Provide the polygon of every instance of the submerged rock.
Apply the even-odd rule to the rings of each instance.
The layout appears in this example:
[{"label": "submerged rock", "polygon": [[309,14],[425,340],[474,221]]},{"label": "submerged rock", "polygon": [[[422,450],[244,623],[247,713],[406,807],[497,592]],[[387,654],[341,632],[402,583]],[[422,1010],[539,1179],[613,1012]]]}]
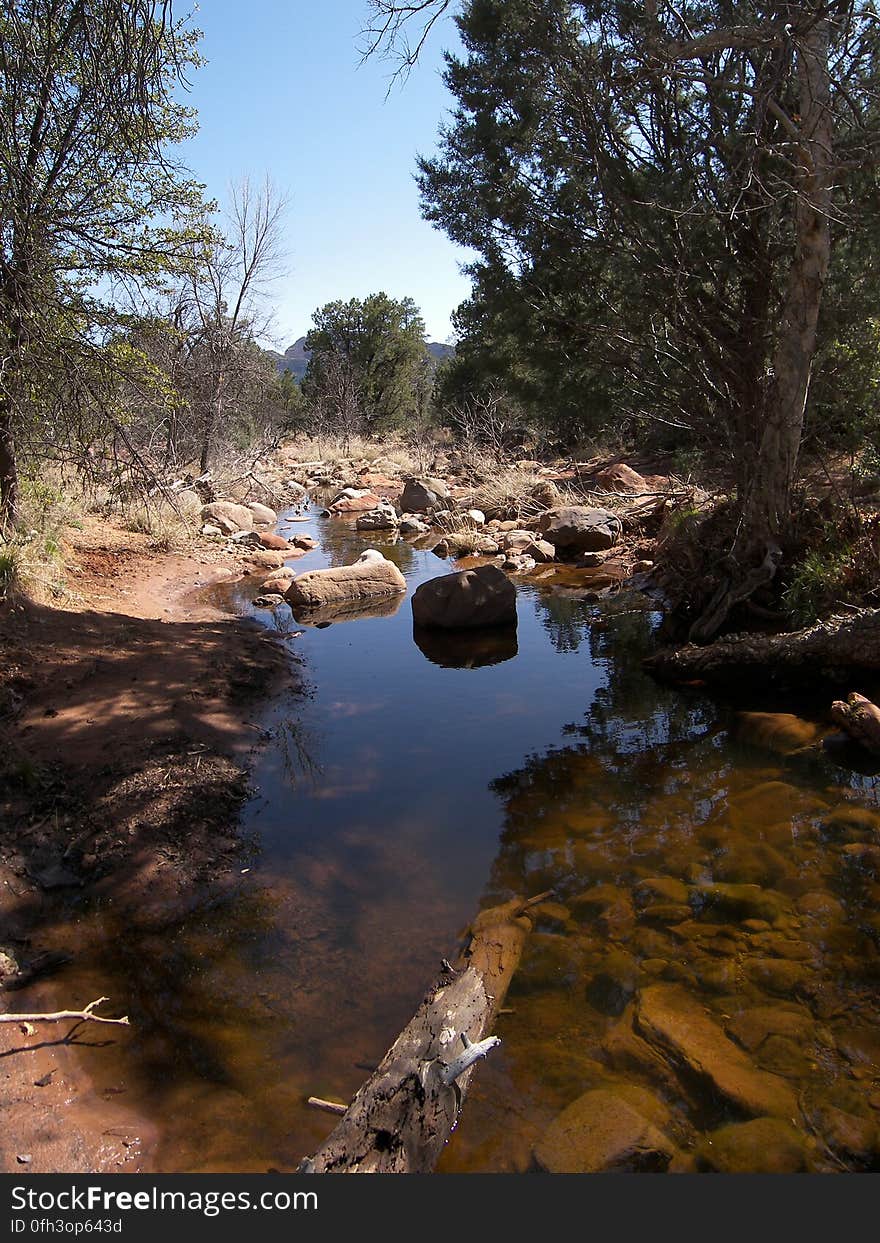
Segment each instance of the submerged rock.
[{"label": "submerged rock", "polygon": [[783,997],[789,997],[801,990],[815,978],[812,968],[800,962],[776,958],[752,958],[746,964],[746,974],[752,982],[767,991]]},{"label": "submerged rock", "polygon": [[516,589],[504,573],[495,566],[488,565],[435,578],[421,585],[412,596],[413,619],[417,626],[455,629],[516,624]]},{"label": "submerged rock", "polygon": [[773,1035],[787,1036],[805,1043],[812,1036],[813,1022],[809,1012],[802,1006],[773,1005],[748,1008],[733,1016],[727,1025],[727,1032],[745,1049],[751,1053],[755,1052],[767,1038]]},{"label": "submerged rock", "polygon": [[636,993],[640,978],[639,964],[633,955],[623,950],[612,950],[603,961],[601,966],[588,982],[586,990],[587,1000],[594,1009],[609,1015],[618,1016],[623,1012]]},{"label": "submerged rock", "polygon": [[670,903],[678,905],[685,905],[688,901],[688,890],[684,883],[671,877],[652,877],[639,880],[634,887],[634,894],[636,905],[640,907],[646,907],[658,902]]},{"label": "submerged rock", "polygon": [[753,884],[716,883],[693,886],[690,891],[690,904],[697,912],[706,911],[718,912],[733,919],[760,919],[772,923],[788,908],[782,896]]},{"label": "submerged rock", "polygon": [[788,713],[740,712],[737,716],[736,736],[738,740],[782,755],[788,755],[814,744],[824,732],[818,725]]},{"label": "submerged rock", "polygon": [[587,1092],[569,1106],[552,1122],[534,1150],[535,1159],[540,1168],[552,1173],[664,1172],[676,1154],[675,1146],[652,1121],[613,1089],[600,1088]]},{"label": "submerged rock", "polygon": [[636,1012],[636,1027],[645,1039],[671,1056],[688,1073],[709,1084],[718,1096],[746,1115],[791,1117],[797,1112],[795,1095],[783,1078],[756,1068],[743,1051],[728,1038],[707,1011],[680,986],[660,984],[647,987],[639,995]]},{"label": "submerged rock", "polygon": [[762,1117],[749,1122],[730,1124],[706,1135],[697,1149],[697,1162],[703,1169],[726,1174],[780,1174],[801,1172],[807,1168],[807,1138],[789,1123],[778,1118]]}]

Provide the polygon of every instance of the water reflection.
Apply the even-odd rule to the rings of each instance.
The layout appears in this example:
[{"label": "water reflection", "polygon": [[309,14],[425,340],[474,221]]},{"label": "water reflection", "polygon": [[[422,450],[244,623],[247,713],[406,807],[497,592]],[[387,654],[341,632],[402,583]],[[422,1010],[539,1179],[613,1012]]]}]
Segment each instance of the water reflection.
[{"label": "water reflection", "polygon": [[304,607],[295,607],[292,611],[297,622],[303,625],[314,627],[326,626],[333,623],[393,617],[399,610],[405,598],[402,594],[391,596],[383,596],[368,600],[347,601],[310,608]]},{"label": "water reflection", "polygon": [[[836,1110],[863,1123],[875,1117],[880,1099],[878,860],[880,821],[876,781],[846,771],[822,745],[819,717],[808,706],[753,703],[721,708],[695,690],[676,692],[645,677],[640,664],[657,618],[633,597],[590,603],[583,574],[562,576],[566,597],[530,580],[519,580],[517,632],[414,633],[406,597],[379,600],[364,626],[323,625],[343,618],[310,616],[295,641],[298,691],[271,707],[259,724],[274,740],[258,757],[242,831],[251,844],[237,891],[156,934],[114,928],[111,913],[99,912],[69,934],[96,939],[94,978],[79,977],[76,995],[132,998],[136,1044],[99,1072],[123,1076],[136,1105],[162,1120],[161,1169],[292,1169],[333,1124],[303,1104],[309,1094],[347,1099],[390,1044],[478,904],[553,887],[555,894],[529,944],[500,1025],[504,1048],[479,1071],[443,1169],[524,1170],[547,1123],[591,1086],[628,1083],[659,1095],[674,1119],[675,1143],[689,1153],[728,1113],[712,1092],[658,1074],[633,1054],[632,1015],[644,991],[656,983],[684,988],[763,1073],[778,1075],[796,1089],[799,1133],[817,1135],[810,1159],[816,1168],[862,1168],[868,1160],[840,1153],[829,1119]],[[397,562],[412,588],[449,569],[422,546],[354,528],[354,520],[316,519],[306,527],[322,544],[296,563],[297,572],[351,563],[370,545]],[[253,586],[217,588],[225,604],[252,615]],[[258,615],[259,624],[290,630],[289,609]]]},{"label": "water reflection", "polygon": [[518,655],[517,627],[500,627],[455,631],[413,626],[413,641],[427,659],[441,668],[464,669],[474,669],[502,663],[513,659]]}]

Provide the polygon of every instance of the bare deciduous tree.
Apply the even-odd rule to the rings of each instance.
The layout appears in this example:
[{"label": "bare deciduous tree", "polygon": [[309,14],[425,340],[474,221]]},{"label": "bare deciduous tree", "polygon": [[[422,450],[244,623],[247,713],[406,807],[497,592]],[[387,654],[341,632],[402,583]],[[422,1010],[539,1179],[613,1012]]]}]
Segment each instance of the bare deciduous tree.
[{"label": "bare deciduous tree", "polygon": [[266,309],[266,295],[273,281],[281,274],[284,255],[282,231],[286,202],[267,179],[260,190],[255,190],[247,180],[232,189],[227,226],[203,254],[196,255],[186,297],[197,329],[195,345],[206,361],[202,441],[200,463],[202,473],[209,468],[218,431],[222,425],[227,394],[234,377],[246,370],[253,357],[253,342],[267,333],[272,318]]}]

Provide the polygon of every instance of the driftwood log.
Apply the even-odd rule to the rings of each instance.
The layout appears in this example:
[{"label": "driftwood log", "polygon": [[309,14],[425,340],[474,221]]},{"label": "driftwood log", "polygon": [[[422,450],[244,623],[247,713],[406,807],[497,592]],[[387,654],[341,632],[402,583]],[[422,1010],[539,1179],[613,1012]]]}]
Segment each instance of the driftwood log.
[{"label": "driftwood log", "polygon": [[705,646],[689,645],[676,649],[663,650],[646,659],[645,667],[659,677],[674,681],[694,680],[726,682],[750,676],[798,674],[835,675],[850,670],[880,670],[880,610],[871,609],[837,617],[796,632],[775,635],[755,634],[732,635]]},{"label": "driftwood log", "polygon": [[361,1088],[324,1144],[298,1167],[301,1173],[427,1173],[433,1168],[456,1123],[475,1063],[501,1041],[489,1034],[533,925],[528,910],[550,895],[544,894],[527,901],[519,899],[480,912],[470,929],[466,947],[454,966],[444,961],[441,976],[369,1080]]},{"label": "driftwood log", "polygon": [[845,701],[836,701],[832,704],[831,715],[833,721],[874,755],[880,755],[880,709],[872,701],[853,691]]}]

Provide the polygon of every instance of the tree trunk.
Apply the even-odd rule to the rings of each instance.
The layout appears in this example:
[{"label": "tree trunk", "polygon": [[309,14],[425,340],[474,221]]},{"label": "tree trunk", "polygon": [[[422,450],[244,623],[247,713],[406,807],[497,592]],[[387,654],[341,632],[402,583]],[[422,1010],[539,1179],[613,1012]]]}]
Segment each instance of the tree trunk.
[{"label": "tree trunk", "polygon": [[660,651],[645,662],[646,668],[658,676],[673,681],[701,681],[717,683],[735,683],[751,677],[765,680],[769,675],[781,680],[826,677],[837,679],[855,670],[880,672],[880,610],[864,610],[852,615],[837,617],[797,632],[778,635],[743,634],[729,636],[708,646],[689,645],[680,649]]},{"label": "tree trunk", "polygon": [[520,898],[481,912],[471,927],[469,943],[454,968],[445,963],[443,973],[369,1080],[358,1091],[340,1122],[316,1153],[300,1165],[300,1173],[424,1173],[432,1170],[457,1121],[472,1072],[473,1061],[460,1068],[457,1059],[483,1055],[491,1045],[478,1047],[487,1035],[505,995],[532,925],[527,910],[547,894],[525,903]]},{"label": "tree trunk", "polygon": [[221,370],[216,377],[212,399],[209,409],[204,433],[200,463],[200,473],[205,474],[209,469],[214,447],[216,432],[221,423],[223,401],[224,379],[224,374]]},{"label": "tree trunk", "polygon": [[0,401],[0,531],[15,529],[19,519],[19,487],[13,425],[13,412],[8,401]]},{"label": "tree trunk", "polygon": [[816,340],[822,292],[829,266],[831,246],[830,231],[833,127],[830,100],[828,23],[820,20],[797,39],[795,56],[800,108],[800,140],[794,153],[802,168],[795,189],[795,250],[788,278],[778,341],[774,358],[774,373],[754,472],[745,495],[740,497],[741,514],[730,562],[730,573],[723,579],[708,606],[692,626],[689,637],[694,642],[707,642],[720,630],[732,608],[774,577],[782,556],[780,546],[787,532]]}]

